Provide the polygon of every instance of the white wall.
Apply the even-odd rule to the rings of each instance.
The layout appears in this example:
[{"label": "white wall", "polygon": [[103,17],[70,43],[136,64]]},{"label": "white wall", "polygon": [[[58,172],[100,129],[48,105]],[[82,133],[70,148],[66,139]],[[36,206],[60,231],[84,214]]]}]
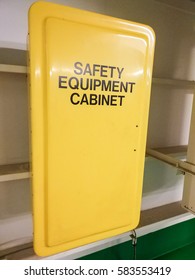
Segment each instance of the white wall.
[{"label": "white wall", "polygon": [[[49,1],[89,10],[150,25],[154,30],[156,34],[156,47],[154,65],[154,77],[195,80],[195,14],[181,11],[153,0],[61,0],[55,1]],[[191,91],[184,88],[180,89],[176,87],[158,85],[154,85],[152,89],[150,114],[148,136],[148,146],[154,147],[158,147],[187,144],[191,111],[192,96]],[[149,158],[146,163],[143,192],[143,201],[142,208],[145,209],[172,202],[181,199],[183,184],[183,179],[182,175],[176,175],[176,170],[168,166],[153,159]],[[0,0],[0,47],[13,47],[26,49],[26,41],[28,30],[28,10],[31,4],[36,1],[30,0]],[[18,159],[22,152],[18,148],[18,154],[14,155]],[[27,115],[26,108],[21,108],[22,112]],[[21,125],[26,127],[25,120]],[[7,145],[0,142],[1,146]],[[27,152],[27,147],[25,152],[24,159]],[[9,118],[5,123],[10,121]]]}]

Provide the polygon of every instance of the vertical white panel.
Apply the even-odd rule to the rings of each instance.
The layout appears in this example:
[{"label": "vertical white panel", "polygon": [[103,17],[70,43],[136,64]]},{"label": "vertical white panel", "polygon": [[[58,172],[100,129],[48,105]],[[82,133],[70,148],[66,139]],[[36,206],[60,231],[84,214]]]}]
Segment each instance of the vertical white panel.
[{"label": "vertical white panel", "polygon": [[[185,175],[184,186],[182,202],[182,206],[191,212],[195,213],[195,176],[189,175],[191,174],[187,174]],[[193,104],[191,121],[191,125],[190,132],[188,149],[187,156],[187,162],[191,163],[191,164],[195,165],[195,99],[194,97]]]}]

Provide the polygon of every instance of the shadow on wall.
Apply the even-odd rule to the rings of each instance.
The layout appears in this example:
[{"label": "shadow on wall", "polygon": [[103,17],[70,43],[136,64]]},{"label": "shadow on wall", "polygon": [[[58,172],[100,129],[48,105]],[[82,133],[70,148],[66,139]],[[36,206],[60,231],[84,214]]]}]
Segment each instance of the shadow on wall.
[{"label": "shadow on wall", "polygon": [[0,200],[0,218],[1,220],[20,215],[32,212],[31,211],[31,195],[29,183],[29,180],[16,180],[13,185],[13,181],[4,182],[0,182],[1,193]]},{"label": "shadow on wall", "polygon": [[163,85],[153,85],[152,90],[149,119],[147,146],[153,148],[170,146],[187,145],[189,136],[189,132],[191,116],[192,104],[193,98],[192,89],[181,88]]}]

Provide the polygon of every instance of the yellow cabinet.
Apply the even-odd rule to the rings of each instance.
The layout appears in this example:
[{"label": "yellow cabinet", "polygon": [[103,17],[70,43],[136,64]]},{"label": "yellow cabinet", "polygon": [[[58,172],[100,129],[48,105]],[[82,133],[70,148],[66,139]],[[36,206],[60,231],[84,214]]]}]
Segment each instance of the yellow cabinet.
[{"label": "yellow cabinet", "polygon": [[148,116],[154,47],[154,33],[148,26],[54,4],[38,2],[31,7],[29,14],[30,83],[32,143],[32,178],[35,251],[40,255],[49,255],[122,233],[135,228],[139,221]]}]

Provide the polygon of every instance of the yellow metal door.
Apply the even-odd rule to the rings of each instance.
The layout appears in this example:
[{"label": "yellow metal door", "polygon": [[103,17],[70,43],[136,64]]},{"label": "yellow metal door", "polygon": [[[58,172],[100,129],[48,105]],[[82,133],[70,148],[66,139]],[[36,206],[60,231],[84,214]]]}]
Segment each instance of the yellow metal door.
[{"label": "yellow metal door", "polygon": [[40,255],[48,255],[80,246],[92,242],[126,232],[136,227],[139,221],[148,115],[154,46],[154,33],[150,28],[143,25],[80,10],[48,3],[37,2],[31,8],[29,14],[30,79],[32,138],[32,177],[35,251]]}]

